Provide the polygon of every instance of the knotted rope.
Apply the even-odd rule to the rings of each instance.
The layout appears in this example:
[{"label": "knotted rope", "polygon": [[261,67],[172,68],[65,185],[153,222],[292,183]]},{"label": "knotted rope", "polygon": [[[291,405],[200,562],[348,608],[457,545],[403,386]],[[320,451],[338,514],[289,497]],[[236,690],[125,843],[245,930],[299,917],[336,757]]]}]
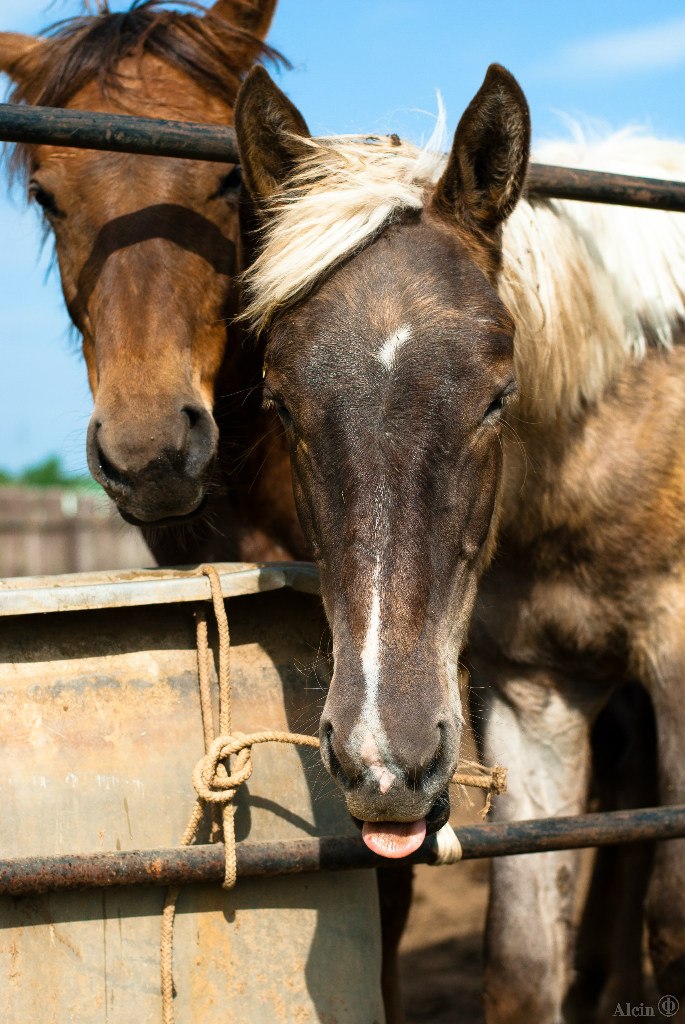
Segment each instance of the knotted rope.
[{"label": "knotted rope", "polygon": [[[188,846],[195,842],[207,807],[212,810],[211,841],[223,840],[225,847],[225,867],[223,887],[228,890],[235,886],[237,874],[235,832],[235,797],[239,787],[249,779],[253,772],[252,747],[257,744],[275,742],[319,748],[318,737],[278,730],[262,730],[251,733],[232,732],[232,699],[230,681],[230,634],[218,572],[212,565],[201,565],[197,573],[208,577],[219,640],[218,684],[219,688],[219,735],[215,737],[215,729],[210,686],[211,652],[208,641],[207,618],[204,606],[198,609],[196,617],[196,633],[199,691],[205,753],[193,769],[192,780],[196,793],[196,805],[179,845]],[[179,886],[171,886],[167,891],[163,910],[160,947],[161,961],[162,1024],[174,1024],[173,933]],[[451,781],[463,785],[488,790],[485,812],[489,809],[492,794],[506,792],[506,769],[496,764],[490,771],[474,764],[479,774],[456,772]],[[448,824],[437,833],[436,864],[453,863],[461,858],[461,844]]]},{"label": "knotted rope", "polygon": [[[273,742],[318,747],[318,738],[306,735],[275,730],[262,730],[250,734],[232,733],[232,698],[230,682],[230,635],[219,575],[212,565],[202,565],[198,571],[209,580],[219,639],[219,736],[215,736],[210,684],[211,654],[208,639],[206,609],[198,609],[196,621],[196,636],[198,659],[198,675],[205,754],[197,763],[192,774],[192,780],[197,796],[194,811],[179,843],[183,846],[191,845],[197,837],[207,805],[213,810],[211,836],[213,842],[223,838],[225,848],[225,873],[223,887],[229,889],[235,885],[237,873],[234,814],[235,810],[234,798],[240,785],[249,779],[253,770],[252,745]],[[161,956],[162,1024],[174,1024],[173,935],[176,907],[181,887],[173,886],[168,889],[163,909],[160,950]],[[230,765],[230,757],[235,755],[235,765]]]}]

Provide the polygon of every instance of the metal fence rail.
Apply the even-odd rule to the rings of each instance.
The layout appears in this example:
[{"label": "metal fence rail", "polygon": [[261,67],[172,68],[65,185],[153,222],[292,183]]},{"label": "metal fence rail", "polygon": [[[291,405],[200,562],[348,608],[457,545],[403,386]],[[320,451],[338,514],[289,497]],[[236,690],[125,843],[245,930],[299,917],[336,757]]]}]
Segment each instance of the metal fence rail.
[{"label": "metal fence rail", "polygon": [[[0,141],[31,144],[43,144],[220,162],[234,164],[239,160],[234,129],[204,124],[89,112],[85,111],[0,103]],[[595,171],[531,164],[528,177],[529,195],[685,212],[685,183]]]},{"label": "metal fence rail", "polygon": [[235,164],[239,160],[235,131],[228,127],[222,128],[207,124],[98,113],[78,110],[9,104],[0,104],[0,141],[50,145],[212,161]]},{"label": "metal fence rail", "polygon": [[[14,896],[54,891],[126,885],[167,885],[222,881],[225,870],[224,844],[218,844],[139,851],[128,851],[0,860],[0,893]],[[633,842],[685,838],[685,805],[678,806],[592,814],[458,828],[464,860]],[[389,862],[367,850],[360,836],[328,837],[265,843],[241,842],[236,846],[238,877],[262,877],[320,871],[376,867]],[[431,836],[416,853],[407,859],[410,863],[434,863],[436,858],[435,841]]]}]

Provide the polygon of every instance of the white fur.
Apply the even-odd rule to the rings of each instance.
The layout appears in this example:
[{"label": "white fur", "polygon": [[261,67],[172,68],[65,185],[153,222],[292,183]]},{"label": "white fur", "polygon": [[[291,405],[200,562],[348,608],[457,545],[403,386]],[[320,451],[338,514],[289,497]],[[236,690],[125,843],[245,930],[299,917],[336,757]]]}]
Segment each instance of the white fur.
[{"label": "white fur", "polygon": [[380,606],[379,583],[379,559],[377,559],[372,582],[371,606],[367,630],[361,656],[366,688],[364,706],[362,717],[370,727],[374,719],[378,718],[378,693],[380,681]]},{"label": "white fur", "polygon": [[[630,360],[643,358],[651,342],[670,348],[674,323],[685,316],[685,218],[682,214],[584,202],[520,202],[504,231],[504,266],[499,292],[517,321],[517,370],[523,402],[531,416],[576,411],[584,401],[592,401]],[[685,179],[685,144],[623,132],[597,142],[581,141],[546,143],[535,156],[543,162],[654,177]]]},{"label": "white fur", "polygon": [[[538,418],[573,412],[600,393],[629,360],[642,358],[651,342],[670,347],[674,322],[685,317],[685,215],[580,202],[523,200],[505,226],[503,270],[499,290],[517,323],[516,368],[523,408]],[[348,255],[361,247],[403,211],[421,209],[445,166],[445,157],[435,152],[445,131],[443,110],[432,140],[424,150],[405,142],[396,147],[388,138],[346,137],[308,140],[310,154],[300,165],[293,181],[275,202],[264,231],[262,252],[246,276],[251,300],[245,315],[260,329],[277,313],[297,300]],[[538,156],[544,161],[658,177],[685,179],[685,144],[623,131],[599,142],[580,139],[541,146]]]},{"label": "white fur", "polygon": [[384,795],[395,782],[396,776],[388,766],[388,740],[380,717],[379,698],[382,665],[381,634],[382,619],[381,612],[381,568],[385,531],[385,488],[380,480],[375,497],[374,518],[369,542],[377,552],[371,580],[368,624],[361,654],[362,669],[364,677],[365,689],[359,717],[353,729],[352,744],[359,750],[361,758],[378,781],[380,792]]},{"label": "white fur", "polygon": [[[492,756],[508,766],[507,793],[496,800],[494,818],[508,821],[580,814],[585,809],[589,760],[588,723],[584,710],[573,706],[558,691],[516,676],[506,682],[504,695],[492,687],[487,693],[488,710],[485,725],[485,746],[486,764]],[[549,1010],[545,1019],[563,1024],[562,1006],[569,982],[571,921],[575,885],[579,867],[578,850],[562,850],[548,853],[499,858],[493,866],[491,898],[500,912],[490,939],[490,956],[498,955],[519,972],[534,970]],[[521,943],[522,934],[528,936],[524,948]]]},{"label": "white fur", "polygon": [[394,366],[397,353],[402,346],[409,338],[411,334],[411,328],[407,325],[403,325],[386,339],[377,354],[377,358],[388,370],[392,370]]},{"label": "white fur", "polygon": [[361,759],[367,766],[378,782],[381,794],[385,795],[392,786],[397,777],[385,765],[373,735],[369,731],[363,739],[360,749],[360,753]]},{"label": "white fur", "polygon": [[434,132],[423,150],[405,141],[396,146],[389,137],[361,136],[343,136],[305,140],[310,152],[300,163],[285,188],[271,203],[271,216],[266,219],[261,252],[246,275],[250,300],[244,315],[258,329],[265,327],[276,311],[303,296],[321,276],[381,230],[396,214],[409,209],[420,210],[424,202],[426,187],[436,180],[444,164],[445,114],[441,104]]},{"label": "white fur", "polygon": [[353,731],[353,744],[359,749],[362,759],[378,780],[381,793],[386,793],[395,780],[395,776],[387,766],[383,753],[387,748],[387,738],[381,721],[378,701],[381,676],[380,636],[381,630],[380,584],[380,555],[376,560],[372,579],[371,602],[368,625],[361,656],[365,685],[364,697],[359,717]]}]

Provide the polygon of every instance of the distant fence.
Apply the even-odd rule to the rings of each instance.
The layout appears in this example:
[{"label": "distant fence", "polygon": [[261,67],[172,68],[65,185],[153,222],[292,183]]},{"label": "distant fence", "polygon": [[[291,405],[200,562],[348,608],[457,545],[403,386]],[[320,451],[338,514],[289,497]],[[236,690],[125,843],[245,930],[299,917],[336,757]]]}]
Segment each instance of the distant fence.
[{"label": "distant fence", "polygon": [[125,524],[105,495],[57,488],[36,488],[21,486],[1,486],[0,491],[0,577],[55,574],[113,569],[123,569],[155,564],[137,529]]}]

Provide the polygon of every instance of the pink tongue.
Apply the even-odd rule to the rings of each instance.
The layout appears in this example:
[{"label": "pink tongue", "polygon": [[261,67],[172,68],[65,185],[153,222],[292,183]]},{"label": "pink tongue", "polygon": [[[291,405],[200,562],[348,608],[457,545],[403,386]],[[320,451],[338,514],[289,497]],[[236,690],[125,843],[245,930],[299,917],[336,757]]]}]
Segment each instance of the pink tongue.
[{"label": "pink tongue", "polygon": [[420,847],[426,835],[426,822],[423,818],[418,821],[405,823],[395,822],[364,822],[362,830],[362,836],[365,843],[370,850],[379,855],[388,858],[396,859],[408,856]]}]

